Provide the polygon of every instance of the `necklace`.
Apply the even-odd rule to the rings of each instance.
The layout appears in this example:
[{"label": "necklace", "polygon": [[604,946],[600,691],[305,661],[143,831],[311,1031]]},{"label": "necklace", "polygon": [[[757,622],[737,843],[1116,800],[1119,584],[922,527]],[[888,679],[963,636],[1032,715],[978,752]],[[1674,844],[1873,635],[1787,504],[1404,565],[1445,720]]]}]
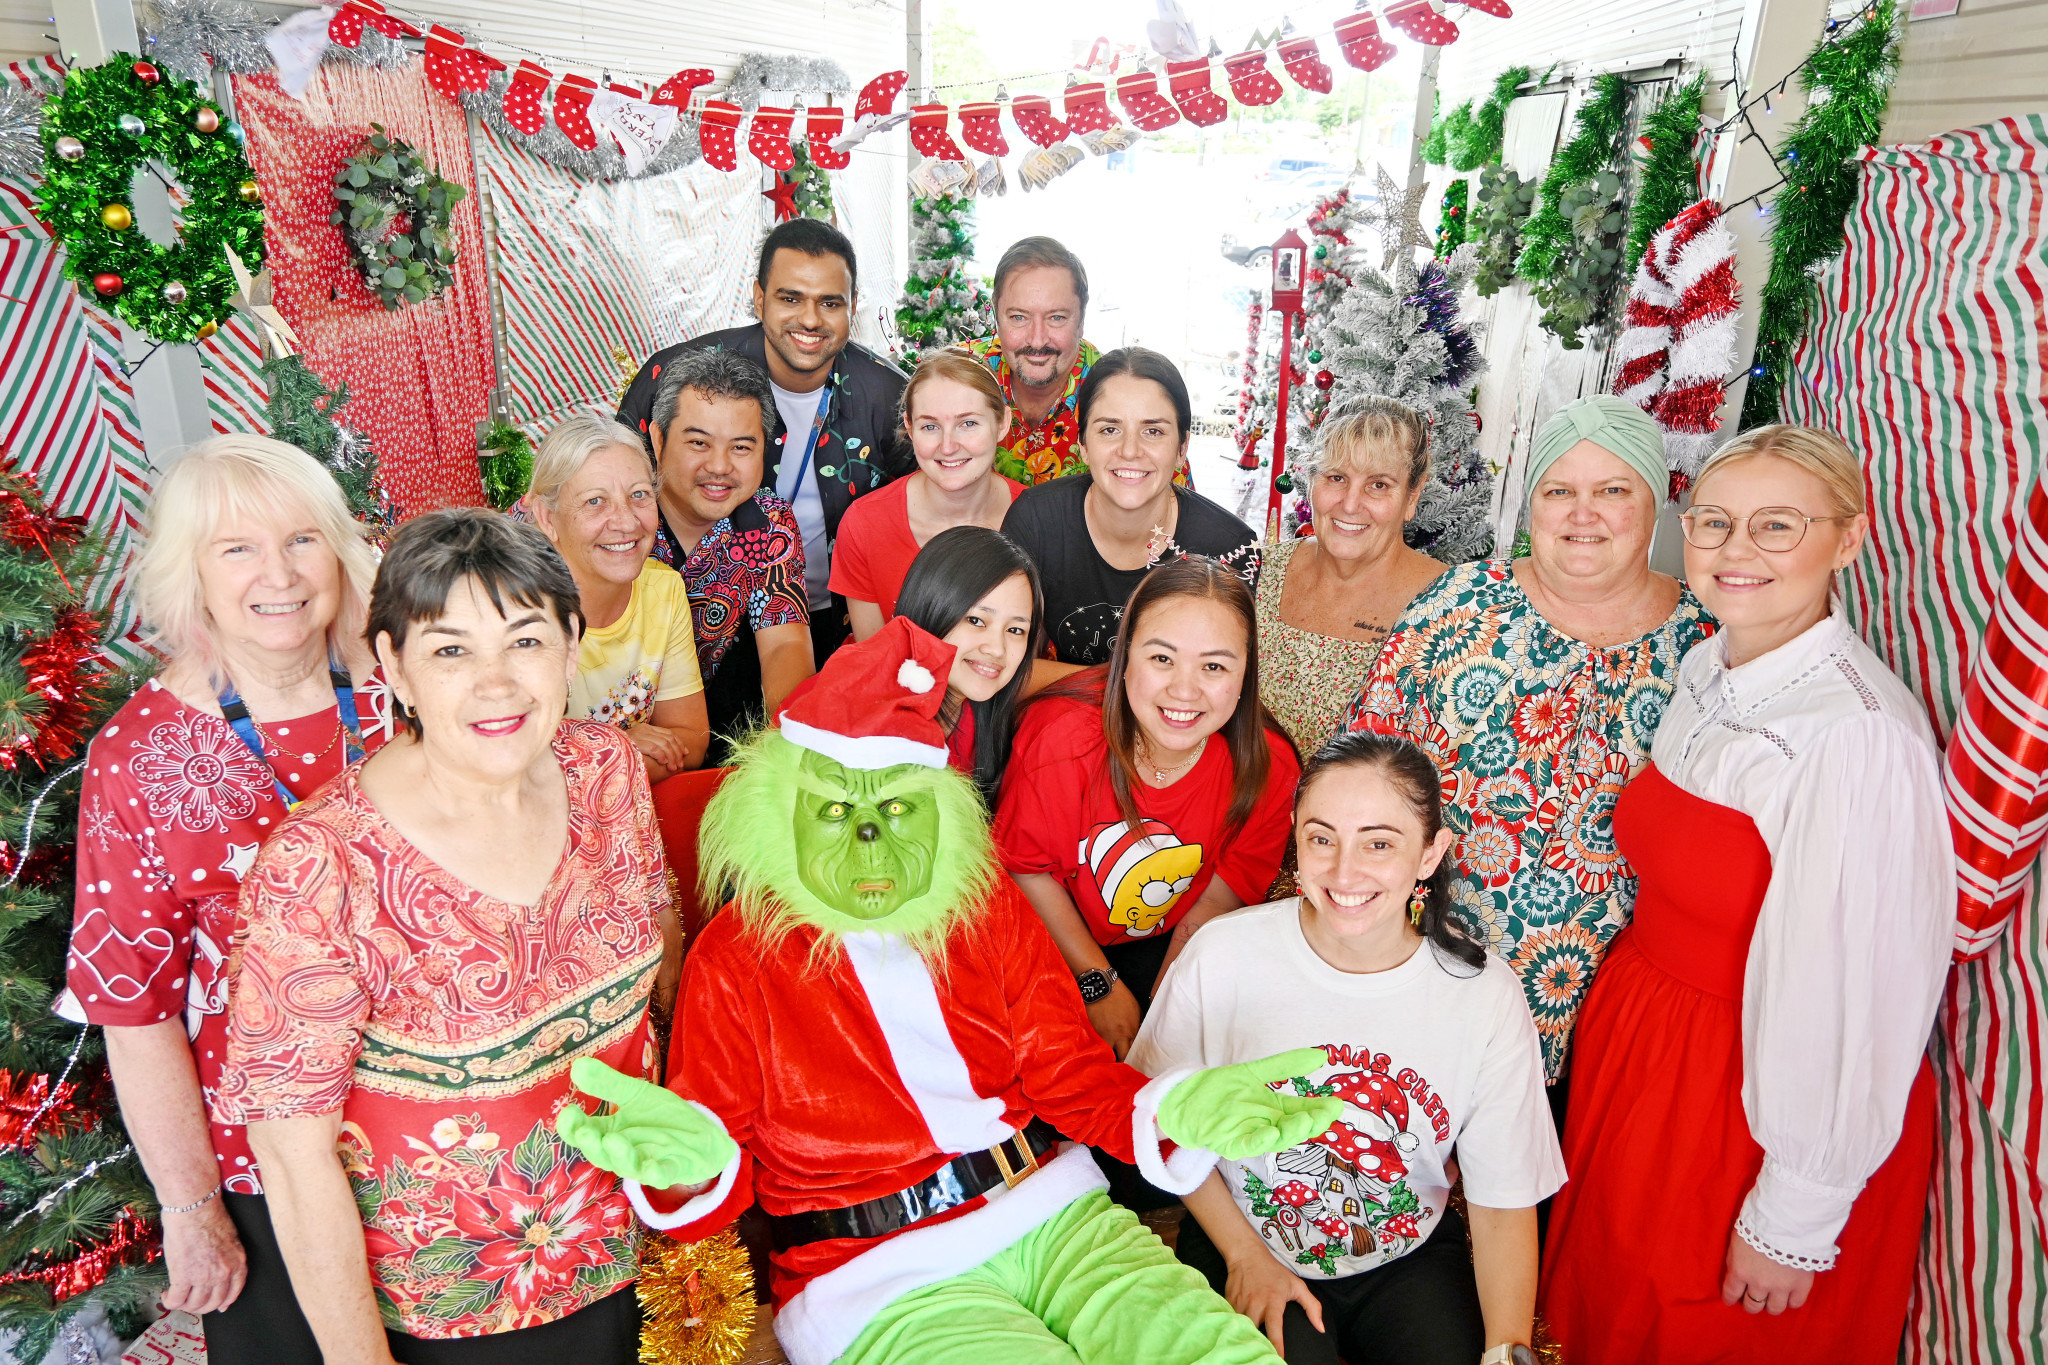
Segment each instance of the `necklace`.
[{"label": "necklace", "polygon": [[[337,710],[336,728],[327,745],[317,753],[303,753],[299,755],[301,762],[308,764],[315,763],[331,752],[339,741],[346,728]],[[250,722],[255,728],[260,737],[270,745],[273,753],[264,755],[267,759],[277,754],[285,752],[285,747],[272,736],[251,715]]]},{"label": "necklace", "polygon": [[1152,753],[1149,738],[1142,741],[1146,757],[1146,766],[1152,768],[1154,785],[1164,785],[1169,775],[1177,775],[1199,760],[1205,750],[1207,739],[1206,735],[1197,745],[1190,756],[1177,765],[1162,768],[1152,761]]}]

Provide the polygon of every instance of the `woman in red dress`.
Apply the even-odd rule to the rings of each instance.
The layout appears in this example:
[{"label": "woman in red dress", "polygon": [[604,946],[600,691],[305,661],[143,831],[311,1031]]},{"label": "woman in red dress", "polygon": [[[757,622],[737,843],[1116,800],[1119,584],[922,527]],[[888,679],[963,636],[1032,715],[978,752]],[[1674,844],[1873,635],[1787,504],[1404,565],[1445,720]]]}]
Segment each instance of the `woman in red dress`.
[{"label": "woman in red dress", "polygon": [[1652,749],[1652,767],[1627,787],[1613,819],[1618,845],[1642,877],[1633,923],[1616,938],[1580,1021],[1564,1150],[1570,1178],[1552,1211],[1540,1307],[1573,1365],[1616,1363],[1892,1361],[1898,1350],[1929,1191],[1933,1084],[1923,1051],[1945,982],[1953,924],[1952,862],[1934,747],[1923,707],[1849,628],[1832,600],[1832,574],[1855,560],[1868,527],[1856,457],[1832,435],[1779,425],[1745,434],[1708,461],[1685,519],[1687,580],[1724,629],[1689,652]]}]

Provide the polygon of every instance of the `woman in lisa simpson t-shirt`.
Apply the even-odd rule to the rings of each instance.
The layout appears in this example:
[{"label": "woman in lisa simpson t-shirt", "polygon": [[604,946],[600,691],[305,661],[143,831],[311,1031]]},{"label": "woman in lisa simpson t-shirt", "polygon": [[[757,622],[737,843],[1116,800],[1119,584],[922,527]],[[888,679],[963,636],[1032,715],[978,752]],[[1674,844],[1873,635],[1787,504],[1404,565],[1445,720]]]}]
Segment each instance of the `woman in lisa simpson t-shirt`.
[{"label": "woman in lisa simpson t-shirt", "polygon": [[1025,707],[992,830],[1006,868],[1044,921],[1077,981],[1096,1029],[1120,1056],[1129,1048],[1154,981],[1202,923],[1266,895],[1284,850],[1298,761],[1259,703],[1254,612],[1248,585],[1212,560],[1190,557],[1154,569],[1132,594],[1108,665],[1065,678]]},{"label": "woman in lisa simpson t-shirt", "polygon": [[[1328,1064],[1292,1082],[1301,1093],[1339,1096],[1347,1111],[1326,1133],[1287,1151],[1245,1162],[1224,1161],[1187,1203],[1176,1253],[1266,1331],[1291,1365],[1512,1365],[1529,1360],[1537,1274],[1536,1204],[1560,1188],[1566,1174],[1549,1112],[1537,1034],[1515,973],[1464,932],[1448,901],[1451,832],[1443,828],[1438,770],[1426,753],[1404,738],[1361,732],[1337,736],[1308,762],[1295,797],[1294,827],[1301,895],[1227,915],[1197,936],[1165,979],[1128,1060],[1151,1076],[1250,1060],[1283,1048],[1321,1047]],[[1448,1197],[1457,1174],[1464,1180],[1463,1215]]]}]

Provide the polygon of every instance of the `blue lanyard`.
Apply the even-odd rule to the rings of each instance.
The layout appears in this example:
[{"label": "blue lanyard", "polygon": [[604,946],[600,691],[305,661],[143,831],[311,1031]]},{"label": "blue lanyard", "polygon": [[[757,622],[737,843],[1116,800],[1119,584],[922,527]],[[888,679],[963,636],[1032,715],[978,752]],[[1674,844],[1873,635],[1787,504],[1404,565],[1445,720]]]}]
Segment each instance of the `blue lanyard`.
[{"label": "blue lanyard", "polygon": [[[276,775],[246,706],[231,681],[218,698],[223,717],[246,748],[271,771],[275,787],[288,812],[295,809],[301,803]],[[363,757],[365,750],[362,742],[352,680],[344,671],[330,667],[330,680],[335,692],[338,714],[344,732],[344,767]]]},{"label": "blue lanyard", "polygon": [[826,417],[830,402],[830,388],[828,383],[820,398],[809,439],[787,500],[793,505],[800,492],[803,479],[810,468],[814,453],[820,443],[826,424]]}]

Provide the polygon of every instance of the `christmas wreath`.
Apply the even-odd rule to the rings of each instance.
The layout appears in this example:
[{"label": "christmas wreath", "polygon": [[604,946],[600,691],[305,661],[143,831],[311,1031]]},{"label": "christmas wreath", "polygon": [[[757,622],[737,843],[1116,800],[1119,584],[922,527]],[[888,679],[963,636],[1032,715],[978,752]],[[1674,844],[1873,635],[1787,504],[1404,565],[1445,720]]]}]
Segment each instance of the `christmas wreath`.
[{"label": "christmas wreath", "polygon": [[[226,253],[233,250],[253,271],[264,258],[261,194],[242,149],[243,133],[189,81],[168,77],[153,64],[121,52],[99,67],[73,69],[46,105],[42,133],[46,167],[37,212],[65,247],[65,272],[74,281],[97,292],[129,324],[159,342],[190,342],[211,335],[228,312],[236,285]],[[187,197],[178,242],[157,244],[136,227],[130,188],[136,175],[154,161],[170,169]]]},{"label": "christmas wreath", "polygon": [[1537,209],[1522,227],[1522,245],[1515,272],[1531,284],[1534,297],[1544,310],[1540,325],[1556,334],[1566,350],[1583,347],[1580,329],[1600,327],[1610,320],[1623,265],[1622,236],[1627,224],[1621,201],[1631,95],[1628,82],[1617,74],[1597,76],[1590,95],[1578,112],[1573,137],[1557,153],[1543,180]]},{"label": "christmas wreath", "polygon": [[467,192],[463,186],[443,179],[408,143],[387,134],[381,124],[372,123],[373,133],[363,150],[343,163],[336,176],[334,193],[338,204],[329,221],[341,228],[365,283],[389,310],[439,294],[452,285],[457,254],[451,227],[453,210]]}]

